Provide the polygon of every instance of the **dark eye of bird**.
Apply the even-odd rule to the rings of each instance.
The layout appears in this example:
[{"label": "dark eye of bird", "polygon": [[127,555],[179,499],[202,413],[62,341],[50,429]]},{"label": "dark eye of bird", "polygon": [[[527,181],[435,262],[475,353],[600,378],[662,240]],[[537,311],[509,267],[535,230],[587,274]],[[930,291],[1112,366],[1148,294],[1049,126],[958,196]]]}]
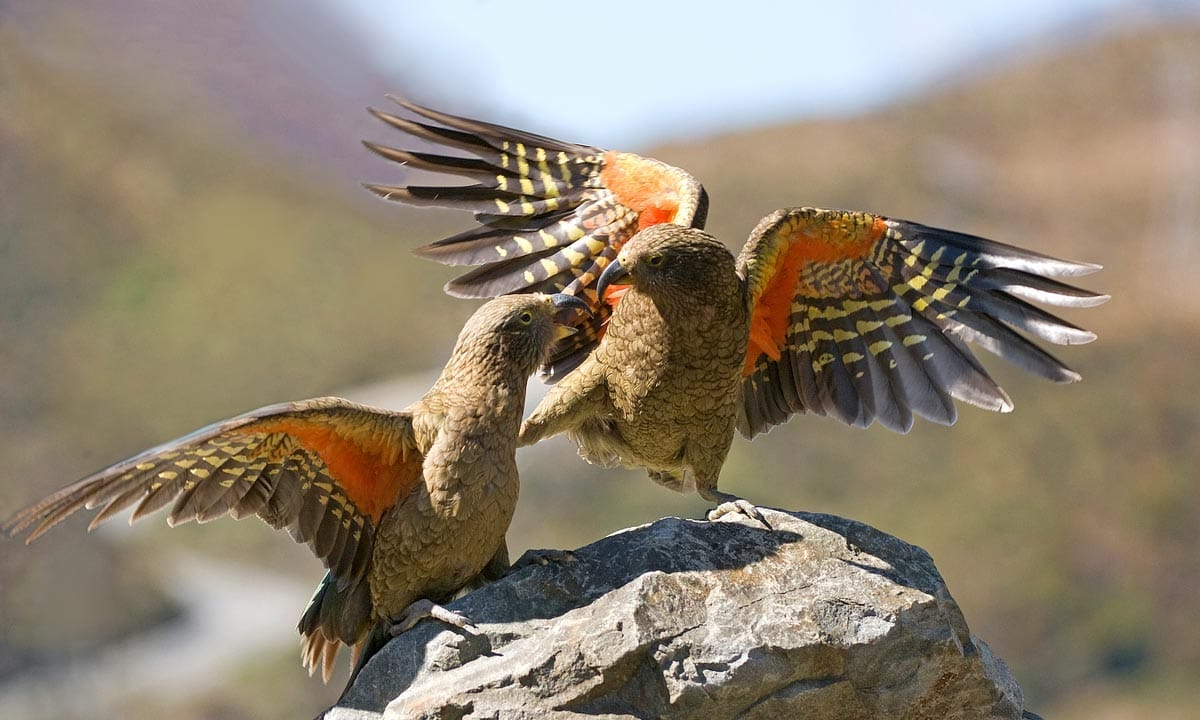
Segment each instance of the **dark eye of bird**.
[{"label": "dark eye of bird", "polygon": [[664,256],[661,254],[655,254],[647,257],[646,261],[649,266],[654,267],[658,267],[662,265],[664,261]]},{"label": "dark eye of bird", "polygon": [[519,322],[523,325],[529,325],[533,319],[533,314],[529,311],[523,311],[517,318]]}]

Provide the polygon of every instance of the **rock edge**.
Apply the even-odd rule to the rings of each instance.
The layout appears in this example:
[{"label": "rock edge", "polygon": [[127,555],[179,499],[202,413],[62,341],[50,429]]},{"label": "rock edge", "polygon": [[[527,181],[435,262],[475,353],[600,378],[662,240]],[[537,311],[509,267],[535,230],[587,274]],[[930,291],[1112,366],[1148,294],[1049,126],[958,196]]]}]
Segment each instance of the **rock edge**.
[{"label": "rock edge", "polygon": [[659,718],[956,719],[1037,717],[1023,712],[1023,695],[1004,663],[973,635],[927,552],[859,522],[828,515],[763,509],[773,532],[739,515],[712,522],[669,518],[618,532],[576,551],[574,561],[527,565],[449,605],[479,625],[479,634],[462,634],[428,621],[394,639],[369,662],[345,696],[324,716],[329,720],[380,718],[489,718],[555,720],[570,718]]}]

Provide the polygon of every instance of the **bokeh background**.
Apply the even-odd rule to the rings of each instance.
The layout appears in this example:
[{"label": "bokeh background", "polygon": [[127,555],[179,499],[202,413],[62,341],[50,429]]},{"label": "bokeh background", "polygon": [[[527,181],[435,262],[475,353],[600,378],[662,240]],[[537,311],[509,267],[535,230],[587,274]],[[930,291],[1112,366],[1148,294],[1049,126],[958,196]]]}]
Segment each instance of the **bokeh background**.
[{"label": "bokeh background", "polygon": [[[370,156],[358,140],[398,141],[362,110],[394,91],[433,106],[584,143],[648,153],[698,174],[712,195],[709,229],[736,248],[759,218],[781,205],[847,206],[947,226],[1107,266],[1083,284],[1114,296],[1107,306],[1070,315],[1101,335],[1097,344],[1061,351],[1086,381],[1055,387],[990,361],[1018,408],[1006,417],[966,408],[954,429],[920,424],[907,437],[801,417],[752,444],[736,439],[722,486],[763,504],[848,515],[923,546],[933,555],[974,631],[1010,664],[1034,709],[1056,720],[1200,716],[1200,407],[1200,292],[1200,5],[1109,1],[938,3],[819,3],[782,12],[774,3],[690,4],[686,16],[645,3],[388,3],[305,0],[73,3],[0,1],[0,516],[106,464],[211,421],[271,402],[335,393],[400,407],[420,395],[474,306],[439,292],[453,271],[415,259],[409,249],[470,226],[468,216],[384,204],[359,189],[359,180],[400,182],[400,170]],[[88,537],[76,518],[30,547],[0,540],[0,717],[308,718],[337,697],[346,668],[328,687],[302,673],[294,624],[322,572],[306,551],[254,521],[168,529],[158,516],[129,529],[119,521]],[[558,439],[520,453],[524,488],[509,547],[576,547],[620,528],[672,514],[698,517],[706,505],[653,486],[639,473],[587,467]]]}]

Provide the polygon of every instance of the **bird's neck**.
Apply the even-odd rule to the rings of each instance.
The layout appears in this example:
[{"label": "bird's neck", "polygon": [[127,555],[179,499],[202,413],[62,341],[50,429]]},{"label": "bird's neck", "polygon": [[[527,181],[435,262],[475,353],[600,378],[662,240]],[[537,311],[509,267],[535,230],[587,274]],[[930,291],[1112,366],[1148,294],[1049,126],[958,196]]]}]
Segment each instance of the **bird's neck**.
[{"label": "bird's neck", "polygon": [[456,353],[422,401],[442,414],[453,407],[460,407],[472,417],[487,417],[519,423],[522,414],[529,371],[515,367],[511,361],[505,361],[495,354],[487,352]]}]

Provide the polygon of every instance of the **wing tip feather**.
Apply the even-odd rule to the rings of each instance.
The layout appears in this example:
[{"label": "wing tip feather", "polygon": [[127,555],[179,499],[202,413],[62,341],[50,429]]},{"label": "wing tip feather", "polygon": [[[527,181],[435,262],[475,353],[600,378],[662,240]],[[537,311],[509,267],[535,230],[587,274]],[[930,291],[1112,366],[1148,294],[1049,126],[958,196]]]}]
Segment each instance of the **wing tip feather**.
[{"label": "wing tip feather", "polygon": [[1103,265],[1097,263],[1093,263],[1081,261],[1061,261],[1070,266],[1069,270],[1066,268],[1062,274],[1069,277],[1078,277],[1090,275],[1103,269]]},{"label": "wing tip feather", "polygon": [[414,248],[410,251],[418,257],[449,265],[472,264],[474,263],[466,263],[454,262],[453,255],[459,253],[459,249],[449,245],[435,243],[432,243]]},{"label": "wing tip feather", "polygon": [[392,148],[370,140],[362,139],[360,141],[363,146],[370,151],[375,154],[386,159],[393,159],[388,155]]},{"label": "wing tip feather", "polygon": [[390,113],[368,106],[367,111],[371,116],[387,125],[401,130],[405,130],[409,123],[404,119]]},{"label": "wing tip feather", "polygon": [[392,202],[405,202],[408,198],[407,187],[385,185],[367,182],[360,182],[362,187],[384,200]]},{"label": "wing tip feather", "polygon": [[20,524],[18,519],[21,515],[16,515],[0,524],[0,536],[15,538],[23,529],[24,525]]},{"label": "wing tip feather", "polygon": [[385,93],[384,96],[387,100],[396,104],[406,109],[413,110],[413,103],[405,98],[394,93]]},{"label": "wing tip feather", "polygon": [[493,294],[488,292],[485,288],[472,290],[470,286],[457,283],[454,279],[443,285],[444,292],[452,297],[470,300],[492,298]]},{"label": "wing tip feather", "polygon": [[1068,339],[1065,345],[1084,345],[1094,342],[1098,337],[1096,333],[1092,331],[1083,329],[1077,329]]},{"label": "wing tip feather", "polygon": [[30,544],[48,531],[57,524],[57,520],[47,519],[41,523],[30,532],[25,541],[26,546]]}]

